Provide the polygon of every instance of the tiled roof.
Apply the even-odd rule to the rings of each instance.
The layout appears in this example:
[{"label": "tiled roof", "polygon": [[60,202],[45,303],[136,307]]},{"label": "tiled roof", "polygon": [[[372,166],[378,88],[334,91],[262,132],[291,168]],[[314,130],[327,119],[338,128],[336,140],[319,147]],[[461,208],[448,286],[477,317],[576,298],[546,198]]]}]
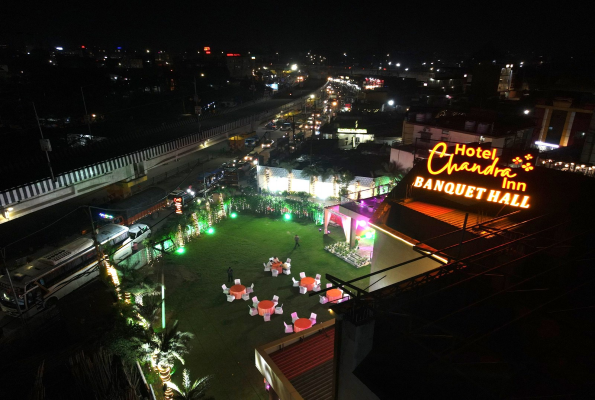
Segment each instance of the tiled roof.
[{"label": "tiled roof", "polygon": [[300,342],[287,347],[270,354],[271,358],[287,379],[291,381],[295,378],[333,359],[334,353],[334,339],[335,329],[333,327],[325,331],[307,338]]}]

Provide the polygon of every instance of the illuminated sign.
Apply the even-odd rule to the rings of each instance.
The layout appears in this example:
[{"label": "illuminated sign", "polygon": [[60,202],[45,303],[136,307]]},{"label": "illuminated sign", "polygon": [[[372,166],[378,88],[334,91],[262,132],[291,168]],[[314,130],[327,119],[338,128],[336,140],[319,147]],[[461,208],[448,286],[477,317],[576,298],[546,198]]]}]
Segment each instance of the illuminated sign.
[{"label": "illuminated sign", "polygon": [[203,49],[206,55],[207,54],[211,54],[210,47],[204,47]]},{"label": "illuminated sign", "polygon": [[182,214],[182,197],[174,197],[173,200],[175,207],[175,213],[178,214]]},{"label": "illuminated sign", "polygon": [[99,217],[105,219],[114,219],[114,216],[107,214],[103,213],[99,213]]},{"label": "illuminated sign", "polygon": [[[521,167],[515,170],[509,167],[502,168],[497,166],[500,161],[495,149],[489,150],[462,144],[456,144],[453,154],[446,153],[448,147],[445,142],[437,143],[431,151],[427,163],[427,169],[429,174],[436,176],[436,178],[425,178],[420,176],[416,177],[413,186],[427,190],[443,192],[449,195],[459,196],[527,209],[530,207],[530,196],[526,195],[527,183],[518,180],[518,173],[529,172],[535,168],[529,161],[533,158],[529,153],[523,158],[517,157],[512,161]],[[481,175],[502,179],[501,190],[485,188],[445,179],[460,171],[472,172]],[[459,163],[455,161],[454,156],[461,156],[470,160]],[[477,160],[492,161],[488,164],[478,164]],[[447,158],[446,163],[437,160]]]},{"label": "illuminated sign", "polygon": [[227,57],[240,57],[241,55],[237,53],[227,53],[227,55],[226,53]]},{"label": "illuminated sign", "polygon": [[338,128],[337,131],[337,133],[367,133],[367,129],[358,129],[342,128]]}]

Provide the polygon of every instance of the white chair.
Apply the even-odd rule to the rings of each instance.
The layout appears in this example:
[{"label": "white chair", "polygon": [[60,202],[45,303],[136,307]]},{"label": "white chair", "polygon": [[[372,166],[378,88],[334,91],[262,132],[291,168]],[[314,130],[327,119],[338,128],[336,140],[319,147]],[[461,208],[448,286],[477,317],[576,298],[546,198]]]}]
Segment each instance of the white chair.
[{"label": "white chair", "polygon": [[340,301],[340,302],[344,302],[349,300],[350,298],[349,294],[344,294]]},{"label": "white chair", "polygon": [[300,275],[300,279],[302,279],[306,277],[306,274],[304,272],[300,272],[299,277]]},{"label": "white chair", "polygon": [[258,315],[258,311],[257,308],[250,306],[249,305],[250,313],[249,315],[252,316]]},{"label": "white chair", "polygon": [[294,280],[296,279],[292,277],[293,285],[293,287],[298,287],[300,283],[300,281]]},{"label": "white chair", "polygon": [[259,301],[255,295],[252,299],[253,305],[253,307],[257,307],[259,303]]},{"label": "white chair", "polygon": [[320,285],[318,285],[320,284],[316,285],[313,287],[313,291],[315,292],[319,292],[321,289]]},{"label": "white chair", "polygon": [[319,299],[320,304],[326,304],[328,302],[328,298],[325,296],[319,295],[320,299],[320,301]]},{"label": "white chair", "polygon": [[312,325],[315,325],[316,323],[317,314],[313,313],[311,313],[309,320],[311,321]]},{"label": "white chair", "polygon": [[254,289],[254,283],[252,283],[252,285],[246,288],[246,293],[248,294],[253,293]]},{"label": "white chair", "polygon": [[291,267],[291,263],[285,263],[286,269],[292,268]]},{"label": "white chair", "polygon": [[287,325],[284,321],[285,329],[285,333],[293,333],[293,326],[291,325]]},{"label": "white chair", "polygon": [[235,296],[231,295],[227,295],[227,301],[229,302],[233,302],[235,300]]},{"label": "white chair", "polygon": [[292,321],[292,323],[295,323],[296,320],[299,319],[298,314],[297,316],[297,312],[293,312],[291,315]]},{"label": "white chair", "polygon": [[278,271],[277,269],[272,269],[271,272],[272,272],[272,276],[274,277],[278,277],[279,272]]},{"label": "white chair", "polygon": [[269,322],[270,320],[270,313],[265,313],[264,316],[264,320],[265,322]]},{"label": "white chair", "polygon": [[264,267],[264,271],[267,272],[269,272],[271,270],[270,265],[264,264],[266,263],[263,263]]},{"label": "white chair", "polygon": [[283,303],[281,306],[275,307],[275,314],[283,314]]},{"label": "white chair", "polygon": [[286,263],[286,264],[290,264],[291,263],[291,259],[289,258],[287,258]]},{"label": "white chair", "polygon": [[307,294],[307,289],[306,287],[300,286],[299,289],[300,294]]},{"label": "white chair", "polygon": [[283,270],[283,274],[288,275],[292,274],[291,273],[290,269],[288,268],[284,268]]},{"label": "white chair", "polygon": [[246,301],[250,300],[250,297],[248,293],[244,294],[243,293],[242,298],[245,302]]},{"label": "white chair", "polygon": [[315,279],[316,281],[320,283],[321,277],[321,275],[320,274],[316,274]]},{"label": "white chair", "polygon": [[326,286],[326,288],[331,288],[332,286],[332,284],[331,283],[327,283]]},{"label": "white chair", "polygon": [[223,293],[225,294],[229,294],[229,288],[227,288],[225,284],[222,285]]},{"label": "white chair", "polygon": [[279,298],[277,295],[274,295],[272,299],[273,302],[278,302]]},{"label": "white chair", "polygon": [[239,279],[235,279],[234,282],[235,285],[241,285],[241,280]]}]

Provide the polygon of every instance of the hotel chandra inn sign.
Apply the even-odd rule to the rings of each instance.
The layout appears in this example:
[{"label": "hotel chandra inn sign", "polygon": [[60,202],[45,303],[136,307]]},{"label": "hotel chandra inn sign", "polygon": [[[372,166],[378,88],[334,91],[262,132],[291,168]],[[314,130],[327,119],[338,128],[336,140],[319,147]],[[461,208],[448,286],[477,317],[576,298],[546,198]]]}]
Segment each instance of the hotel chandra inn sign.
[{"label": "hotel chandra inn sign", "polygon": [[[479,147],[475,147],[457,143],[453,154],[447,154],[447,143],[439,142],[431,151],[427,163],[427,171],[431,177],[416,176],[412,187],[420,188],[431,191],[441,192],[454,196],[459,196],[526,209],[530,207],[531,197],[525,194],[528,184],[522,180],[522,176],[535,168],[529,161],[533,158],[529,153],[523,158],[517,157],[512,161],[521,167],[513,169],[508,167],[502,168],[498,166],[500,160],[496,153],[496,149],[486,150]],[[501,189],[493,189],[494,185],[489,185],[493,188],[470,185],[459,172],[467,172],[474,173],[495,181]]]}]

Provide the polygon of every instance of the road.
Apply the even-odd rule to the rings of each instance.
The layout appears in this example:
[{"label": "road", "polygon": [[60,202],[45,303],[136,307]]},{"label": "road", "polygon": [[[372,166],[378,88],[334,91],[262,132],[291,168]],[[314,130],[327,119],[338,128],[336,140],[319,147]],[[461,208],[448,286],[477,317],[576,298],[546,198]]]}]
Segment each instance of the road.
[{"label": "road", "polygon": [[[65,201],[0,225],[0,248],[7,247],[5,256],[7,260],[28,256],[34,253],[40,255],[58,242],[78,233],[90,227],[90,219],[87,213],[87,208],[79,208],[86,205],[99,205],[104,203],[107,196],[105,188]],[[221,152],[227,150],[227,140],[224,139],[213,143],[207,148],[190,154],[175,161],[160,165],[151,170],[147,171],[148,180],[141,185],[143,189],[154,184],[166,190],[168,193],[177,188],[183,188],[195,182],[197,176],[204,172],[211,171],[217,168],[224,162],[228,162],[233,156]],[[271,132],[270,137],[276,140],[285,133],[278,130]],[[257,128],[257,135],[262,136],[266,131],[263,124]],[[247,154],[251,149],[247,148],[235,158]],[[233,118],[238,118],[236,113]]]}]

